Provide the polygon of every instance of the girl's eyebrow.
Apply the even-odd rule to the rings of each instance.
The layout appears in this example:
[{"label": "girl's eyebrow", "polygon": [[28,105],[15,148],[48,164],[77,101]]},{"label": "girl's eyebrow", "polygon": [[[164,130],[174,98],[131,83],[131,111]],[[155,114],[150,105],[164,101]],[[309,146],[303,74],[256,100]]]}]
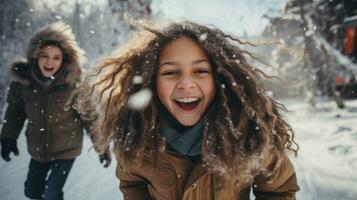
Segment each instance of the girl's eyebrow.
[{"label": "girl's eyebrow", "polygon": [[192,63],[194,64],[198,64],[204,62],[208,63],[209,64],[210,64],[209,60],[205,59],[199,59],[201,60],[197,60]]},{"label": "girl's eyebrow", "polygon": [[173,65],[176,66],[174,65],[178,66],[180,64],[177,62],[172,61],[169,61],[162,63],[158,66],[160,67],[164,65]]},{"label": "girl's eyebrow", "polygon": [[[166,61],[168,62],[161,63],[159,66],[159,67],[163,65],[171,65],[176,66],[181,65],[177,62],[173,61]],[[201,60],[196,60],[191,63],[193,64],[197,64],[205,62],[209,64],[210,64],[209,60],[205,59],[199,59]]]}]

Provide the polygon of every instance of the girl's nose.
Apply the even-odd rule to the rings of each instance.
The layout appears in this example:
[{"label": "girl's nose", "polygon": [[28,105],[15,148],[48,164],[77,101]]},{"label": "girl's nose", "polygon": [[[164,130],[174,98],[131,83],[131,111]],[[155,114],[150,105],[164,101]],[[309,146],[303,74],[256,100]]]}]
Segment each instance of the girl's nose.
[{"label": "girl's nose", "polygon": [[50,65],[50,61],[47,57],[47,59],[44,59],[43,62],[45,65]]},{"label": "girl's nose", "polygon": [[52,66],[54,62],[54,60],[53,59],[49,59],[48,62],[48,64]]},{"label": "girl's nose", "polygon": [[178,88],[181,89],[187,89],[194,88],[196,85],[194,81],[191,77],[189,77],[185,76],[187,77],[182,77],[179,81],[177,85]]}]

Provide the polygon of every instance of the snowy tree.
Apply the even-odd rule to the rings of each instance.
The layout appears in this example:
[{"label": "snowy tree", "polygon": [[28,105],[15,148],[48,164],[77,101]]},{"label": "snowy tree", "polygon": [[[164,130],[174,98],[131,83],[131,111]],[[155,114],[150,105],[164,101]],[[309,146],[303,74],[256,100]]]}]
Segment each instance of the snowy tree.
[{"label": "snowy tree", "polygon": [[343,44],[343,36],[341,36],[341,27],[346,16],[352,15],[356,10],[356,0],[334,1],[312,0],[288,0],[284,10],[277,16],[268,16],[270,24],[266,29],[264,33],[266,36],[273,37],[280,39],[281,47],[273,51],[276,62],[279,66],[281,74],[296,85],[299,92],[296,95],[303,93],[313,106],[315,96],[333,96],[339,108],[343,108],[343,103],[336,89],[334,77],[337,72],[341,71],[340,51]]},{"label": "snowy tree", "polygon": [[151,17],[152,13],[151,4],[152,0],[108,0],[109,4],[109,7],[111,7],[113,13],[118,13],[127,14],[136,19],[146,19]]},{"label": "snowy tree", "polygon": [[[0,107],[2,108],[4,104],[5,100],[5,96],[6,90],[9,80],[8,71],[8,67],[12,60],[14,55],[19,55],[23,54],[26,46],[26,40],[23,36],[29,34],[31,27],[33,23],[30,16],[34,11],[32,7],[32,2],[28,0],[22,1],[0,1],[0,41],[0,69],[2,72],[0,75]],[[10,59],[8,58],[13,57]]]}]

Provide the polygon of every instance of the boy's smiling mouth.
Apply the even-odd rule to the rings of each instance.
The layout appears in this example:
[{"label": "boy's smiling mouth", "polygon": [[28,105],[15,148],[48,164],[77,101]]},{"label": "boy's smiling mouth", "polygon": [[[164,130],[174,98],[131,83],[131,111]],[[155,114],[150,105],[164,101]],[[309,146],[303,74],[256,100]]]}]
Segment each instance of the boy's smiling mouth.
[{"label": "boy's smiling mouth", "polygon": [[183,111],[193,113],[191,112],[195,111],[201,101],[201,98],[195,97],[185,97],[183,98],[178,98],[174,99],[174,101],[178,107],[182,109]]},{"label": "boy's smiling mouth", "polygon": [[54,69],[55,68],[50,66],[46,65],[43,67],[45,71],[52,72]]}]

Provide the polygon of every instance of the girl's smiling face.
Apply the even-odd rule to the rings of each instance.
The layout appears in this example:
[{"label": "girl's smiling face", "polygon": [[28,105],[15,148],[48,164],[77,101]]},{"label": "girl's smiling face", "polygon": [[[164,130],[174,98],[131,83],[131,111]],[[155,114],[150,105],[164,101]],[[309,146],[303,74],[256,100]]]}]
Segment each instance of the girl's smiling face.
[{"label": "girl's smiling face", "polygon": [[169,112],[184,126],[191,126],[197,123],[202,117],[215,96],[215,85],[212,72],[212,67],[208,57],[204,50],[194,41],[187,37],[182,37],[165,46],[160,55],[156,83],[157,92],[160,100]]},{"label": "girl's smiling face", "polygon": [[62,64],[63,56],[62,50],[58,47],[53,45],[48,45],[43,47],[42,47],[39,53],[38,60],[38,65],[43,76],[47,78],[49,78],[55,74],[60,68]]}]

